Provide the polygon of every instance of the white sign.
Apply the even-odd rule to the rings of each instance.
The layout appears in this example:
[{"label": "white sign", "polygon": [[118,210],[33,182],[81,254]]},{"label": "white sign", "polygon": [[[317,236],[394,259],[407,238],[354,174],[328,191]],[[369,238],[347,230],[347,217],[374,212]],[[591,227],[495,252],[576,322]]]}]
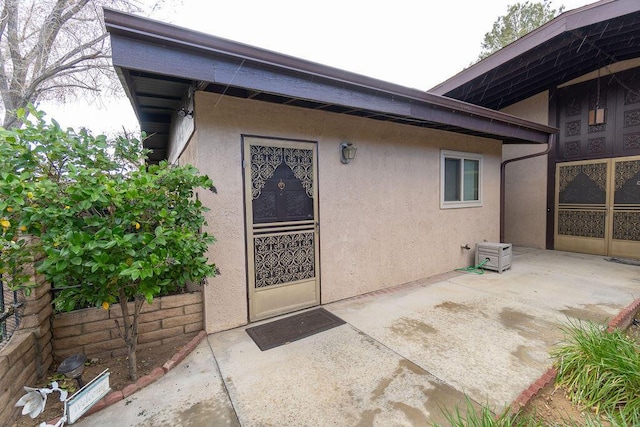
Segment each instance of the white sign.
[{"label": "white sign", "polygon": [[65,408],[68,419],[68,423],[71,424],[78,420],[81,416],[110,391],[109,380],[109,375],[108,368],[65,401]]}]

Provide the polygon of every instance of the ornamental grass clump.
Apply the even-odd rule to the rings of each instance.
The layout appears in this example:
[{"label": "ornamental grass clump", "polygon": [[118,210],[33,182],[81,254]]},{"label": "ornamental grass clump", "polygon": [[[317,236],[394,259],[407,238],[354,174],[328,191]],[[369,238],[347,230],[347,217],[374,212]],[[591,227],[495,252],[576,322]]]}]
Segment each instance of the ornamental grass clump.
[{"label": "ornamental grass clump", "polygon": [[605,327],[589,322],[570,323],[562,328],[565,335],[565,343],[550,352],[556,360],[555,365],[557,369],[556,386],[565,386],[570,400],[577,404],[591,408],[598,414],[603,414],[617,425],[634,425],[633,420],[637,421],[640,413],[640,346],[621,331],[607,332]]},{"label": "ornamental grass clump", "polygon": [[[447,421],[447,426],[456,427],[537,427],[542,425],[530,417],[511,412],[508,408],[499,415],[495,415],[486,404],[479,407],[473,403],[468,396],[466,399],[466,407],[462,409],[457,405],[453,411],[447,409],[443,409],[443,413]],[[435,423],[431,426],[438,427],[442,425]]]}]

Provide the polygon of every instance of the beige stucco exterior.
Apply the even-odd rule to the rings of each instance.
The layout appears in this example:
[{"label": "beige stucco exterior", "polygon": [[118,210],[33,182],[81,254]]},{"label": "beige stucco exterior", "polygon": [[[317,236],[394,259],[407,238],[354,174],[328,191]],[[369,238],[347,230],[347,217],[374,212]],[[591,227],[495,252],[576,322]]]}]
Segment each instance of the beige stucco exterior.
[{"label": "beige stucco exterior", "polygon": [[[477,242],[499,240],[499,173],[501,158],[501,143],[497,141],[331,113],[196,92],[195,136],[182,152],[180,163],[190,162],[212,178],[218,192],[201,191],[199,197],[211,210],[208,214],[209,229],[218,241],[210,248],[210,257],[220,269],[221,275],[210,280],[205,289],[205,325],[208,333],[247,324],[247,285],[242,160],[242,135],[250,135],[316,141],[318,149],[318,182],[319,194],[321,303],[326,303],[405,283],[472,264],[474,252],[462,249],[465,244],[474,247]],[[440,149],[483,153],[483,206],[478,208],[440,209]],[[356,159],[346,166],[339,161],[339,144],[344,141],[352,142],[358,150]]]},{"label": "beige stucco exterior", "polygon": [[[505,170],[505,221],[504,240],[515,245],[539,248],[546,248],[547,170],[548,155],[537,157],[507,164]],[[548,107],[549,98],[548,90],[500,110],[505,113],[524,118],[531,121],[547,125],[549,116]],[[504,144],[502,154],[503,161],[544,151],[547,145]]]}]

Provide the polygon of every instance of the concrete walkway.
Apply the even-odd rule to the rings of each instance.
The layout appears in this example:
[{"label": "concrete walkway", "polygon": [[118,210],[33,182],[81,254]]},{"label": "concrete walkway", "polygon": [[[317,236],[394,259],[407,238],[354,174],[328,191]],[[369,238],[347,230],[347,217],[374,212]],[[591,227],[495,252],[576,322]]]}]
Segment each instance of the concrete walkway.
[{"label": "concrete walkway", "polygon": [[235,426],[313,426],[426,425],[430,422],[443,422],[441,408],[452,409],[468,397],[478,403],[487,403],[497,411],[510,403],[551,365],[549,349],[563,338],[559,326],[572,319],[606,322],[640,295],[640,267],[607,262],[603,257],[542,250],[515,248],[512,269],[501,274],[489,272],[483,275],[452,273],[381,292],[326,305],[326,309],[345,320],[347,324],[287,345],[261,352],[242,328],[209,335],[181,364],[154,383],[124,400],[78,422],[77,426]]}]

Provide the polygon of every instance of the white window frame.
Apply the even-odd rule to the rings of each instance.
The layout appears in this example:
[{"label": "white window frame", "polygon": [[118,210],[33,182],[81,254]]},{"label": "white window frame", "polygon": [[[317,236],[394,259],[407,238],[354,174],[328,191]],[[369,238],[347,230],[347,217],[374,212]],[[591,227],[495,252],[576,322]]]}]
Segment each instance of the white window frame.
[{"label": "white window frame", "polygon": [[[440,209],[482,207],[483,169],[483,154],[443,150],[441,150],[440,173]],[[478,161],[478,200],[472,200],[466,201],[462,200],[452,201],[445,201],[445,159],[457,159],[461,161],[460,174],[459,183],[460,181],[460,194],[461,200],[464,196],[464,160],[473,160]]]}]

